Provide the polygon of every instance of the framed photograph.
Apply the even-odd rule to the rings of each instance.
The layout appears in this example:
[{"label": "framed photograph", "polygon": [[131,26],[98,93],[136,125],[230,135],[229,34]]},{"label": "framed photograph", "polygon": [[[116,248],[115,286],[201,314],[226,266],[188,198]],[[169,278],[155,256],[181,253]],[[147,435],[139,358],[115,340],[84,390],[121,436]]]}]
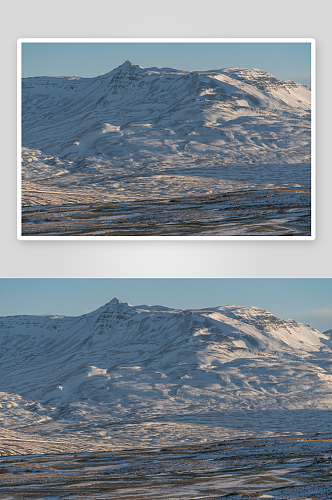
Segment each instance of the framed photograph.
[{"label": "framed photograph", "polygon": [[122,239],[309,240],[315,239],[315,39],[310,39],[62,39],[19,39],[18,44],[18,206],[17,235],[19,240],[70,239],[108,240]]}]

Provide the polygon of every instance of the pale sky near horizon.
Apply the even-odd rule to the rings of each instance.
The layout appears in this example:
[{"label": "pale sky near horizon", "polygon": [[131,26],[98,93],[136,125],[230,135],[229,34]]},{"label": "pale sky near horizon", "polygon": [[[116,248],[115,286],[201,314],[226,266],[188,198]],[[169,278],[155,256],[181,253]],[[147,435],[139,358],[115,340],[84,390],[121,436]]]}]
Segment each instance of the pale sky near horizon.
[{"label": "pale sky near horizon", "polygon": [[253,306],[261,307],[282,319],[290,318],[308,324],[322,332],[332,328],[332,278],[227,278],[145,278],[38,278],[9,278],[0,280],[0,316],[25,314],[38,315],[60,315],[77,316],[94,310],[116,297],[123,302],[127,302],[133,305],[161,305],[182,309],[213,307],[226,305]]},{"label": "pale sky near horizon", "polygon": [[191,71],[219,69],[231,67],[256,68],[266,71],[281,80],[292,80],[311,87],[311,43],[288,43],[244,43],[240,42],[234,43],[204,43],[200,42],[190,43],[130,43],[82,43],[24,42],[22,46],[22,77],[41,76],[70,76],[93,77],[104,74],[117,67],[127,60],[143,67],[168,67]]}]

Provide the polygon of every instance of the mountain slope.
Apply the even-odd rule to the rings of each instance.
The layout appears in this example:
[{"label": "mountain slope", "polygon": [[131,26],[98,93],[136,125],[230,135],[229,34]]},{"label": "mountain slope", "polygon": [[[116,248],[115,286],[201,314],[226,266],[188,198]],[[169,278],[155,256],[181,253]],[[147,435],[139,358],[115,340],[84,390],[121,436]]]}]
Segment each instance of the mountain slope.
[{"label": "mountain slope", "polygon": [[[317,411],[314,428],[319,427],[321,418],[326,427],[325,411],[329,416],[332,405],[331,391],[332,375],[331,371],[332,343],[329,336],[293,320],[282,320],[257,307],[224,306],[199,310],[177,310],[160,306],[131,306],[114,299],[97,310],[79,317],[43,316],[24,316],[4,317],[0,319],[2,425],[11,431],[20,431],[53,437],[60,433],[62,437],[79,442],[95,440],[94,447],[116,446],[154,445],[158,439],[166,442],[174,440],[199,439],[201,425],[206,426],[205,433],[211,439],[247,432],[251,433],[270,432],[276,427],[284,432],[292,430],[290,419],[285,420],[284,409],[297,415],[294,431],[300,431],[306,423],[308,412]],[[249,414],[256,414],[255,422],[250,422]],[[275,419],[272,427],[267,426],[267,420]]]},{"label": "mountain slope", "polygon": [[77,201],[91,201],[150,199],[166,199],[170,196],[212,194],[237,189],[283,185],[310,186],[310,88],[291,81],[281,81],[261,70],[234,68],[220,70],[191,72],[165,68],[143,68],[128,61],[106,74],[95,78],[59,77],[36,77],[22,79],[22,145],[23,205],[42,204],[44,187],[47,202],[61,203]]}]

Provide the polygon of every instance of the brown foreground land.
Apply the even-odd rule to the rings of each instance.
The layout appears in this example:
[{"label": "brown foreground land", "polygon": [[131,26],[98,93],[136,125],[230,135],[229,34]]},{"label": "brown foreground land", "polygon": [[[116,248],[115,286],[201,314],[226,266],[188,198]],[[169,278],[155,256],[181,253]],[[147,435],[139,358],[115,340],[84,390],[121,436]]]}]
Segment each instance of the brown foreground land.
[{"label": "brown foreground land", "polygon": [[208,236],[232,236],[236,235],[253,236],[307,236],[311,234],[311,191],[296,188],[289,189],[247,190],[202,197],[130,202],[71,204],[66,205],[22,207],[22,236]]},{"label": "brown foreground land", "polygon": [[156,450],[129,450],[125,451],[15,456],[0,458],[0,500],[37,500],[108,499],[167,500],[220,499],[224,497],[231,499],[274,498],[283,499],[303,499],[332,498],[332,435],[317,434],[312,436],[280,437],[256,439],[241,439],[208,444],[167,448]]}]

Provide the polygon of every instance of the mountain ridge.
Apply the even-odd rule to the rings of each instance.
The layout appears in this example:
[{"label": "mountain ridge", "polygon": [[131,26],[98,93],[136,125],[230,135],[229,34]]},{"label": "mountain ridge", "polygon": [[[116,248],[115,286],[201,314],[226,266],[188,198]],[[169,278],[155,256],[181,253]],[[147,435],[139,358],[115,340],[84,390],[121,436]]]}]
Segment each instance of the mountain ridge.
[{"label": "mountain ridge", "polygon": [[[203,426],[205,440],[242,435],[244,422],[249,435],[261,435],[261,422],[278,417],[268,431],[288,432],[286,415],[280,420],[285,411],[303,412],[303,423],[297,415],[297,426],[305,426],[306,411],[332,411],[331,382],[332,341],[329,336],[294,320],[282,320],[258,307],[222,306],[199,309],[176,309],[164,306],[130,305],[115,298],[97,309],[77,317],[57,316],[9,316],[0,318],[0,380],[1,426],[11,432],[21,431],[39,440],[44,436],[55,439],[59,432],[72,448],[107,449],[152,446],[173,441],[175,428],[178,442],[188,442],[194,438],[200,441]],[[257,425],[250,419],[253,411],[257,417]]]},{"label": "mountain ridge", "polygon": [[269,188],[279,186],[310,186],[310,125],[311,91],[303,85],[288,81],[282,82],[264,71],[235,68],[206,71],[185,71],[169,68],[143,68],[128,61],[104,75],[92,78],[68,77],[31,77],[22,79],[22,147],[23,205],[43,204],[43,186],[54,193],[54,204],[66,202],[55,191],[60,188],[71,190],[71,200],[126,201],[151,198],[160,199],[198,194],[214,194],[235,189]]}]

